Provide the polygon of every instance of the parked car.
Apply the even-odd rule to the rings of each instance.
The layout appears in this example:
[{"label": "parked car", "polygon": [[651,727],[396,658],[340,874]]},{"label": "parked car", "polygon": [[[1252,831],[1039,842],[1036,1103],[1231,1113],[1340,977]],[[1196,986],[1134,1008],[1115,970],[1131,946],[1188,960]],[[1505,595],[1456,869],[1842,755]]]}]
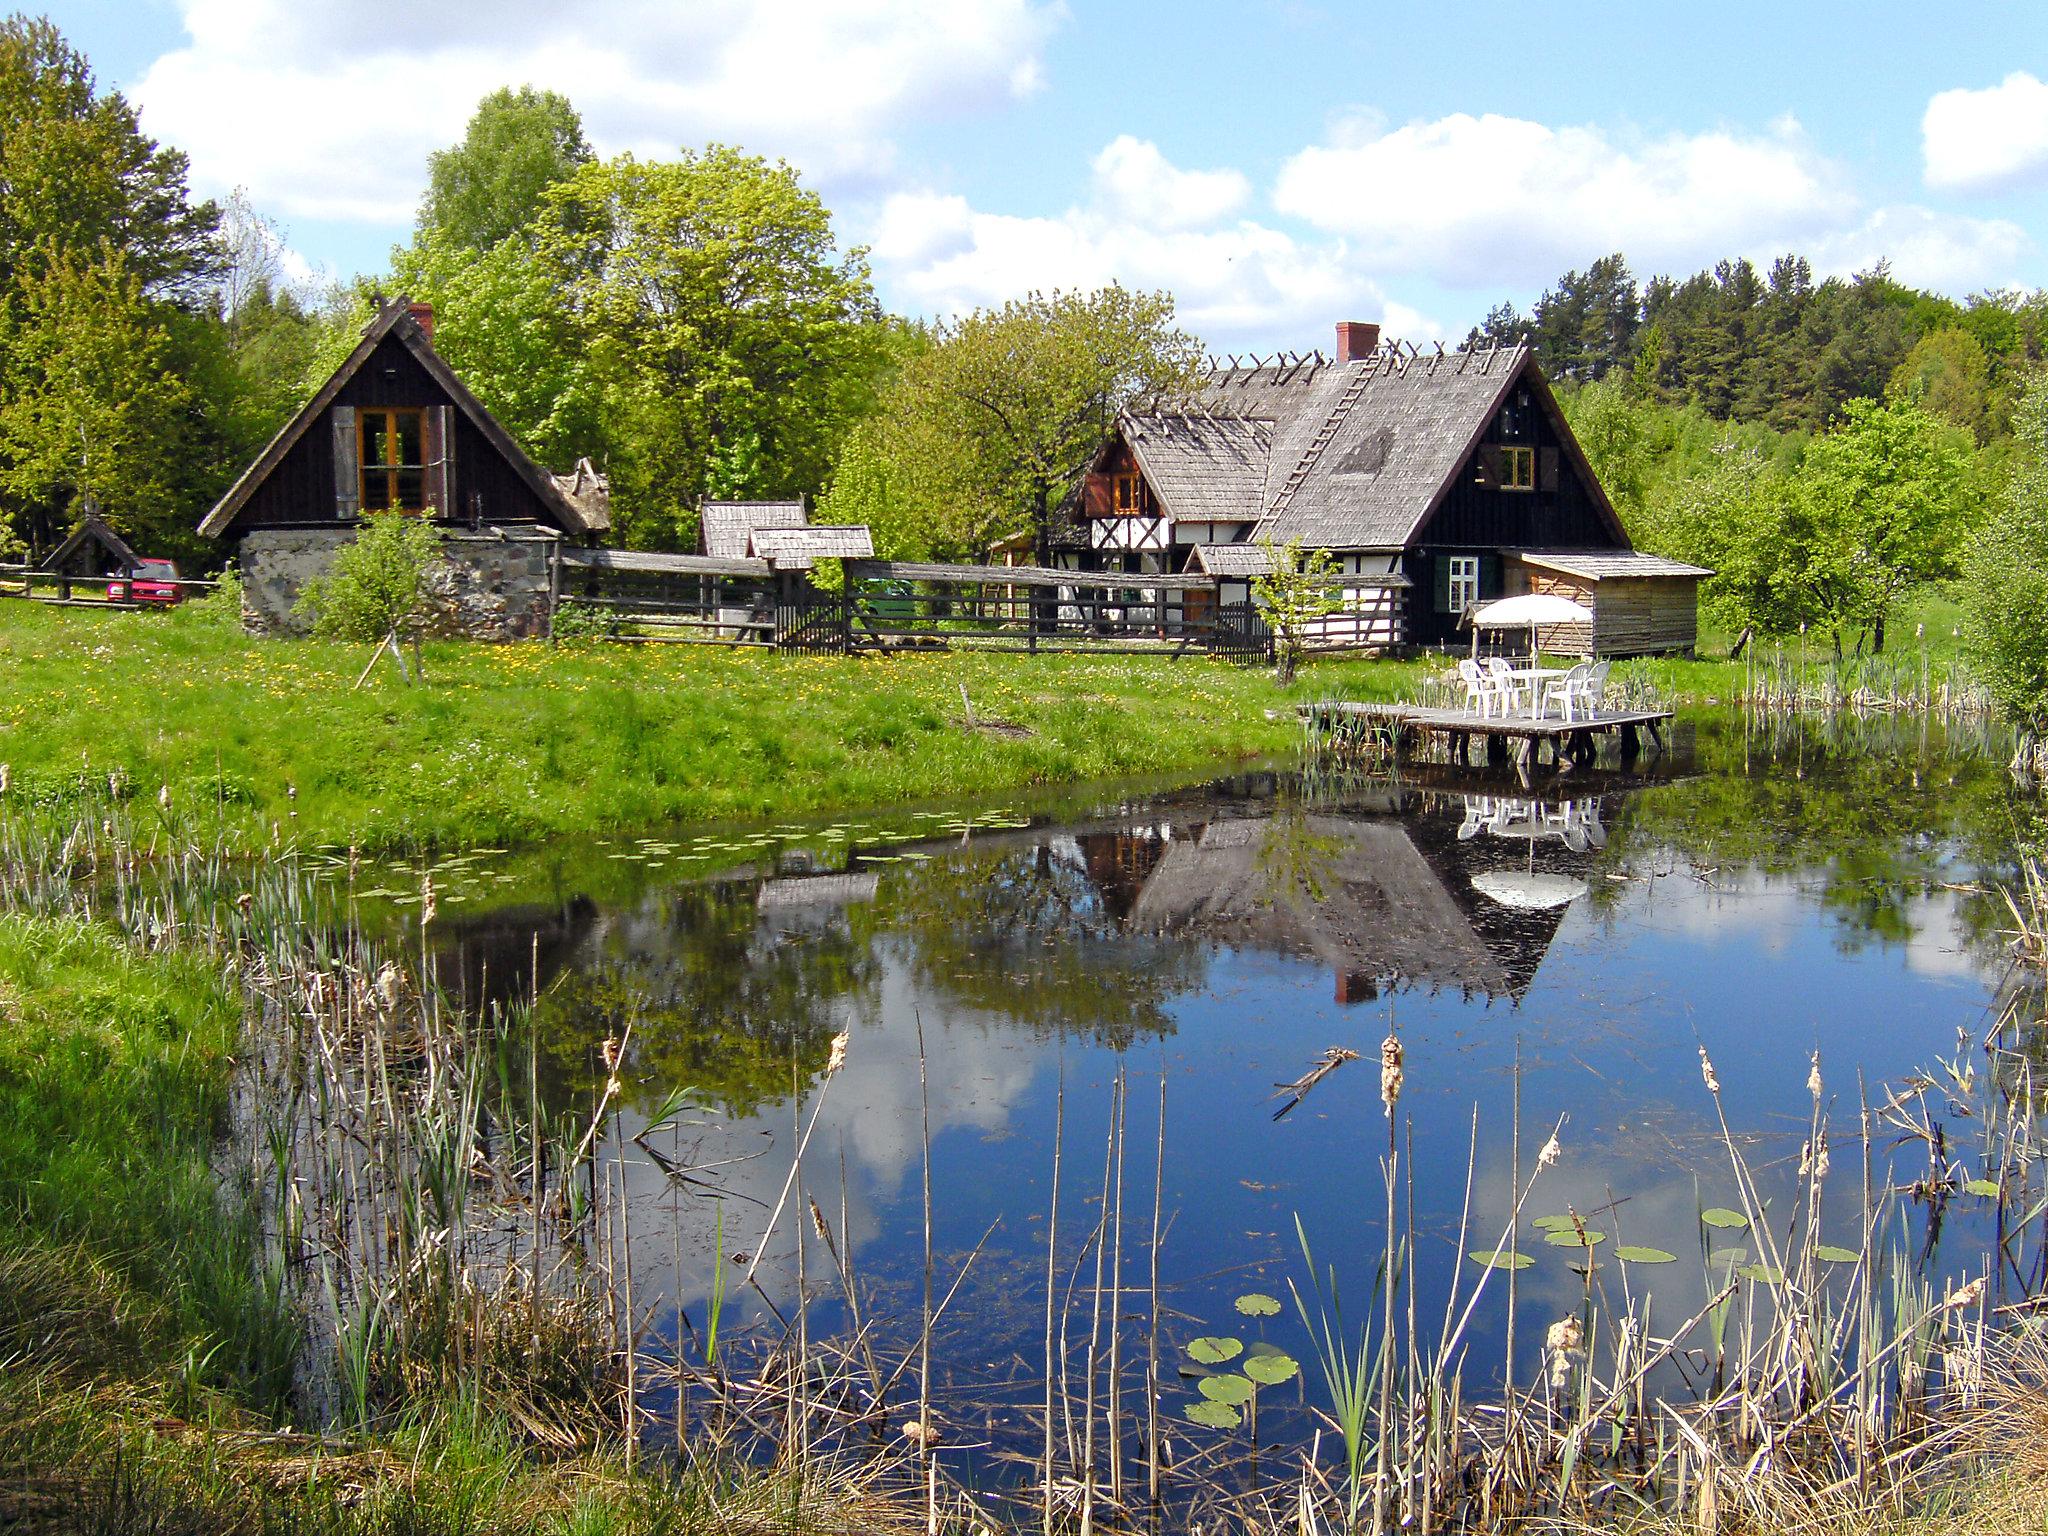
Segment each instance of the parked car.
[{"label": "parked car", "polygon": [[108,600],[126,599],[141,603],[173,605],[183,600],[186,595],[180,572],[174,562],[167,560],[141,560],[136,566],[131,576],[121,581],[110,582],[107,589]]}]

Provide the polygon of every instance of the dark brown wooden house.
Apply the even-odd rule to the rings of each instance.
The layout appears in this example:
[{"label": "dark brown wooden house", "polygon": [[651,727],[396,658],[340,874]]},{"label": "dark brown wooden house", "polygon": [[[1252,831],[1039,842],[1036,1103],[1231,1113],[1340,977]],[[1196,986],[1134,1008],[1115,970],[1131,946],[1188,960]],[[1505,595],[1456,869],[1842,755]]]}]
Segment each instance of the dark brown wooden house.
[{"label": "dark brown wooden house", "polygon": [[448,559],[465,625],[481,632],[532,633],[557,542],[592,543],[609,527],[607,487],[586,459],[560,477],[537,465],[432,348],[432,307],[400,299],[383,305],[348,358],[266,447],[199,525],[202,535],[233,541],[241,564],[251,623],[260,629],[289,628],[292,600],[369,514],[391,511],[434,518],[449,530]]},{"label": "dark brown wooden house", "polygon": [[[1632,615],[1573,636],[1604,655],[1691,647],[1700,569],[1636,553],[1527,346],[1425,352],[1381,343],[1377,325],[1340,324],[1335,361],[1320,354],[1217,366],[1192,397],[1125,413],[1084,478],[1065,535],[1048,540],[1047,559],[1070,569],[1153,573],[1247,569],[1233,548],[1266,539],[1332,551],[1347,575],[1405,577],[1404,600],[1374,610],[1375,641],[1388,645],[1458,643],[1467,609],[1558,577],[1543,559],[1597,558],[1599,576],[1580,580],[1573,594],[1590,605],[1627,602]],[[1358,591],[1347,602],[1381,602],[1380,594]]]}]

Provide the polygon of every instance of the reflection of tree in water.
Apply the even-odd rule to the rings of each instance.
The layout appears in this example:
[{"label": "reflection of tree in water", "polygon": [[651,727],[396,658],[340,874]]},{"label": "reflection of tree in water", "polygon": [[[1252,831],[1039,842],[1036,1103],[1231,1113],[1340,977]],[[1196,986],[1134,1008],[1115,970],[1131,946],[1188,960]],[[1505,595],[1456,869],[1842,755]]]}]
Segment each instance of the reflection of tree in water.
[{"label": "reflection of tree in water", "polygon": [[561,1093],[588,1099],[602,1080],[601,1043],[633,1029],[625,1079],[628,1102],[645,1109],[679,1085],[692,1087],[736,1116],[790,1093],[795,1072],[807,1079],[822,1067],[843,1014],[841,1001],[871,990],[879,973],[864,926],[842,907],[781,921],[765,918],[751,883],[678,886],[649,908],[625,915],[602,937],[596,955],[557,978],[541,998],[539,1024],[545,1068]]},{"label": "reflection of tree in water", "polygon": [[1910,738],[1875,740],[1816,721],[1775,722],[1769,731],[1746,729],[1740,718],[1711,718],[1700,721],[1695,739],[1700,776],[1627,796],[1618,804],[1611,848],[1636,863],[1665,848],[1703,869],[1812,877],[1823,905],[1841,922],[1841,942],[1850,949],[1872,941],[1902,943],[1914,936],[1913,904],[1956,878],[1952,861],[1958,856],[1973,866],[1981,889],[1953,892],[1958,920],[1973,943],[1991,946],[2011,920],[1993,886],[2016,873],[2018,806],[2000,761],[1983,754],[1950,750],[1937,729],[1914,728]]},{"label": "reflection of tree in water", "polygon": [[1145,1036],[1171,1033],[1168,1000],[1201,984],[1207,956],[1196,943],[1132,935],[1121,926],[1117,910],[1163,852],[1166,838],[1157,828],[1083,834],[1063,848],[1047,843],[957,860],[935,860],[884,881],[877,922],[904,942],[904,956],[919,984],[962,1006],[1011,1020],[1044,1035],[1068,1030],[1120,1049]]}]

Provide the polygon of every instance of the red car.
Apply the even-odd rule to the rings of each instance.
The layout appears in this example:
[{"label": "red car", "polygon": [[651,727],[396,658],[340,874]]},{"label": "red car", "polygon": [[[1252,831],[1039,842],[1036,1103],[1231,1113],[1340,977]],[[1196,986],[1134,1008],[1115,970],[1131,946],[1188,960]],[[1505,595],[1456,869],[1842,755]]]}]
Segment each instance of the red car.
[{"label": "red car", "polygon": [[107,589],[108,600],[125,600],[169,606],[182,601],[185,595],[180,573],[174,562],[167,560],[141,560],[136,566],[131,576],[125,580],[110,583]]}]

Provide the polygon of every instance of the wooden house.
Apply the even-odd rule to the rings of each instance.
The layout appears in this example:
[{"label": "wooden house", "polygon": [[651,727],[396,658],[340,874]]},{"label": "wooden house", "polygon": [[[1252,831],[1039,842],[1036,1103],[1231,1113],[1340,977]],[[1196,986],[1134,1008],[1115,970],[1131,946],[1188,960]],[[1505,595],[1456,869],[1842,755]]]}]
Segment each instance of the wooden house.
[{"label": "wooden house", "polygon": [[[1609,604],[1615,616],[1578,639],[1606,655],[1691,647],[1698,581],[1710,572],[1636,553],[1527,346],[1428,353],[1381,343],[1375,324],[1340,324],[1334,361],[1317,354],[1217,365],[1191,396],[1125,412],[1084,477],[1063,533],[1047,536],[1046,559],[1067,569],[1141,574],[1198,571],[1247,582],[1264,561],[1246,548],[1263,540],[1331,551],[1349,577],[1389,577],[1390,588],[1353,587],[1343,595],[1364,641],[1388,646],[1453,644],[1463,638],[1465,611],[1500,596],[1564,580],[1589,605]],[[1575,558],[1579,575],[1554,564]]]},{"label": "wooden house", "polygon": [[305,581],[318,574],[370,513],[393,512],[434,518],[448,531],[449,606],[455,626],[479,634],[518,635],[544,627],[554,551],[560,542],[592,543],[609,528],[608,486],[587,459],[559,477],[538,466],[432,348],[432,307],[400,298],[382,306],[349,356],[284,427],[200,523],[200,533],[235,544],[251,627],[269,630],[293,628],[292,605]]}]

